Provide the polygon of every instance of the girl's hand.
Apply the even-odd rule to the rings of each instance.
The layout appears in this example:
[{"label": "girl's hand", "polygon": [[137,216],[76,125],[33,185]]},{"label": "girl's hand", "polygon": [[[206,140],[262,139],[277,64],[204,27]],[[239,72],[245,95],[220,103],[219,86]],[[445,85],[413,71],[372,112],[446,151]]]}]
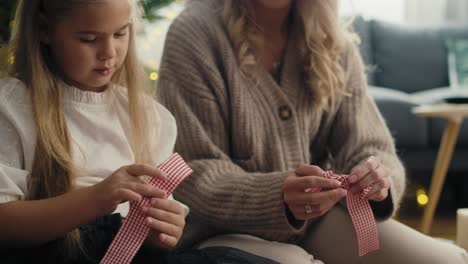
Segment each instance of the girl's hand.
[{"label": "girl's hand", "polygon": [[142,208],[143,213],[147,215],[146,222],[147,226],[151,229],[146,240],[146,243],[153,247],[168,249],[174,248],[177,244],[182,234],[185,224],[185,214],[184,210],[180,204],[173,200],[153,198],[150,204],[151,206]]},{"label": "girl's hand", "polygon": [[[303,220],[311,218],[315,218],[323,215],[347,194],[346,190],[339,188],[341,184],[339,181],[322,177],[323,172],[319,167],[310,165],[302,165],[294,171],[295,172],[287,177],[283,184],[284,200],[289,209],[297,220]],[[308,190],[314,188],[320,188],[324,189],[320,192],[313,193],[308,191]]]},{"label": "girl's hand", "polygon": [[367,199],[375,201],[382,201],[388,196],[390,183],[389,182],[389,172],[391,171],[376,158],[371,156],[366,160],[352,169],[350,178],[349,178],[351,185],[350,192],[355,193],[360,192],[368,186],[371,186],[371,191],[366,195]]},{"label": "girl's hand", "polygon": [[163,172],[156,168],[148,165],[138,164],[131,165],[122,167],[104,180],[89,188],[94,188],[95,199],[98,206],[99,215],[104,215],[112,213],[120,203],[127,201],[139,202],[144,196],[149,197],[165,197],[165,192],[158,188],[154,187],[138,177],[139,176],[145,176],[155,177],[161,180],[167,179]]}]

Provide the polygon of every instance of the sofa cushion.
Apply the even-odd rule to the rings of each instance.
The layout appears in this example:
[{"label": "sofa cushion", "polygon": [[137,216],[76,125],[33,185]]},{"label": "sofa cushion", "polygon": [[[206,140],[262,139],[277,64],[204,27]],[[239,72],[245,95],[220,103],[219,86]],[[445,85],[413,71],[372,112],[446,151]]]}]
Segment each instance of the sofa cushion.
[{"label": "sofa cushion", "polygon": [[468,27],[461,27],[448,26],[433,28],[424,28],[412,27],[405,25],[399,25],[373,20],[371,24],[372,45],[374,52],[374,61],[377,67],[375,75],[377,85],[379,86],[392,88],[409,93],[437,87],[448,86],[447,52],[446,45],[446,40],[456,38],[463,38],[468,37]]},{"label": "sofa cushion", "polygon": [[414,148],[426,148],[428,143],[428,121],[424,118],[418,117],[412,113],[412,108],[418,105],[414,102],[413,102],[410,95],[405,93],[390,89],[380,87],[370,86],[369,89],[369,93],[374,99],[381,112],[384,117],[389,128],[396,140],[396,144],[399,149],[405,149],[409,147]]}]

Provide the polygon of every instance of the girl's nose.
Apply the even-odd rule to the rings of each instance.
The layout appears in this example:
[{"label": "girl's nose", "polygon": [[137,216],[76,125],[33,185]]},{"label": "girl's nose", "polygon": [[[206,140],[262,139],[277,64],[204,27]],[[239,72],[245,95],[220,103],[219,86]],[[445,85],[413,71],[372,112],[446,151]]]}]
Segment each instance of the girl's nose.
[{"label": "girl's nose", "polygon": [[116,56],[116,51],[115,46],[112,40],[107,40],[100,50],[98,55],[98,59],[101,60],[107,60],[112,58]]}]

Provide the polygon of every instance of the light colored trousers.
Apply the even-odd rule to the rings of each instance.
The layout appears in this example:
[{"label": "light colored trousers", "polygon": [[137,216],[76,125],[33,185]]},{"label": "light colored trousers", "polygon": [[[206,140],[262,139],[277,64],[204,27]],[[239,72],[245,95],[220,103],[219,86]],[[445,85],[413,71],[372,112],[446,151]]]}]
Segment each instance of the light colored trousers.
[{"label": "light colored trousers", "polygon": [[342,206],[336,206],[311,227],[307,236],[299,246],[268,241],[246,235],[225,235],[212,238],[200,244],[199,248],[214,246],[227,246],[236,248],[286,264],[310,264],[326,263],[335,264],[346,263],[413,264],[468,264],[468,254],[464,249],[447,242],[431,238],[394,220],[388,220],[377,224],[379,234],[380,250],[359,258],[356,236],[348,213]]}]

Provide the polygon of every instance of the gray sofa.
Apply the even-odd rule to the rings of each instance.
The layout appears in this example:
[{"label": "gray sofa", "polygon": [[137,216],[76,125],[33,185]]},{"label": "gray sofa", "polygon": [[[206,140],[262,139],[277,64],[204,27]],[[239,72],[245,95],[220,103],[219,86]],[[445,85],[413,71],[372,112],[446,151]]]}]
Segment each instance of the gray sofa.
[{"label": "gray sofa", "polygon": [[[432,170],[434,165],[440,141],[446,122],[446,120],[421,118],[414,115],[410,110],[415,106],[428,103],[441,102],[452,93],[449,85],[446,40],[453,38],[468,38],[468,26],[464,27],[446,26],[435,28],[419,28],[393,24],[375,20],[365,20],[361,17],[357,17],[353,23],[354,28],[361,38],[360,48],[364,61],[368,68],[368,80],[370,93],[374,98],[388,125],[396,141],[398,152],[408,170]],[[456,171],[468,171],[468,119],[462,126],[451,165],[449,170]]]}]

